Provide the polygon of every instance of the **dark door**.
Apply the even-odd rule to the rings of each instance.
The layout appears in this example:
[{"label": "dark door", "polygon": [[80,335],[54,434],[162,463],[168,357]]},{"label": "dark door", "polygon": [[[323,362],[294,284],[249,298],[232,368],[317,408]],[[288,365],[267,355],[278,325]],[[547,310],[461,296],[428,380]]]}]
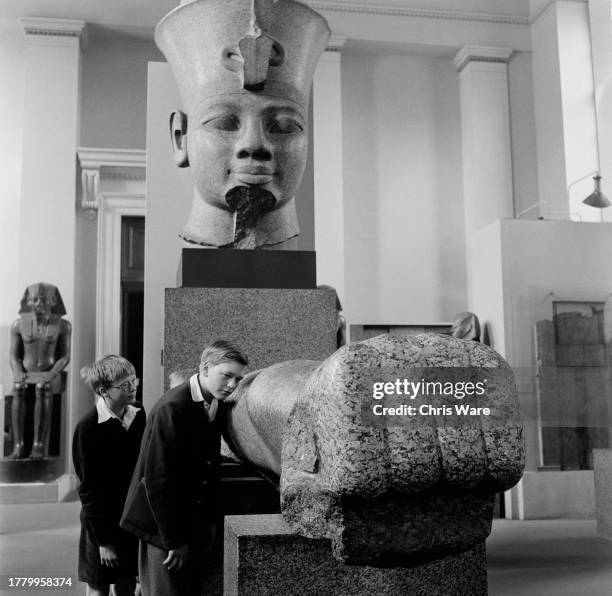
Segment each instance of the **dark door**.
[{"label": "dark door", "polygon": [[[144,279],[144,252],[145,222],[144,217],[122,217],[121,263],[121,355],[131,361],[135,367],[138,377],[142,378],[143,361]],[[138,389],[137,399],[142,403],[142,382]]]}]

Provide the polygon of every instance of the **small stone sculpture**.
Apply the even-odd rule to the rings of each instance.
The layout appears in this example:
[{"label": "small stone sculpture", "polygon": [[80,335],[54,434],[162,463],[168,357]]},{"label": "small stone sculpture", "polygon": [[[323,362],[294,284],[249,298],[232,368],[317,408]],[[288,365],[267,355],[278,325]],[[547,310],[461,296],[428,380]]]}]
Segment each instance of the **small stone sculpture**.
[{"label": "small stone sculpture", "polygon": [[[511,368],[497,353],[483,344],[432,334],[410,338],[385,335],[343,347],[323,362],[287,361],[247,375],[233,395],[235,404],[228,414],[229,434],[237,454],[280,480],[281,505],[284,518],[295,532],[310,538],[330,538],[334,556],[345,563],[381,566],[410,566],[419,561],[461,552],[485,541],[491,529],[495,493],[511,488],[520,478],[525,460],[517,393]],[[426,367],[439,367],[444,371],[486,377],[486,394],[479,400],[490,412],[454,418],[445,410],[425,410],[391,420],[372,421],[372,380],[381,380],[385,374],[417,381]],[[385,405],[423,405],[427,402],[453,409],[455,404],[474,405],[474,400],[446,395],[412,399],[400,396]]]},{"label": "small stone sculpture", "polygon": [[479,320],[476,314],[468,311],[456,314],[451,330],[451,335],[456,338],[461,339],[467,339],[475,341],[480,341],[481,328]]},{"label": "small stone sculpture", "polygon": [[19,312],[21,317],[13,323],[11,330],[10,363],[14,378],[14,391],[11,416],[13,439],[13,449],[8,458],[13,459],[26,458],[24,436],[27,385],[35,386],[34,426],[32,447],[29,457],[33,459],[40,459],[48,456],[51,416],[51,399],[53,394],[61,393],[61,372],[70,361],[71,324],[61,317],[67,313],[57,287],[51,284],[40,282],[27,287],[22,298]]},{"label": "small stone sculpture", "polygon": [[159,22],[155,34],[156,42],[168,60],[177,81],[185,112],[177,110],[171,115],[170,124],[175,161],[179,167],[191,166],[194,170],[195,190],[190,217],[181,235],[187,242],[207,246],[247,249],[267,247],[293,248],[299,231],[293,196],[303,175],[306,159],[308,102],[314,69],[331,33],[325,19],[308,7],[293,0],[196,0],[183,3]]}]

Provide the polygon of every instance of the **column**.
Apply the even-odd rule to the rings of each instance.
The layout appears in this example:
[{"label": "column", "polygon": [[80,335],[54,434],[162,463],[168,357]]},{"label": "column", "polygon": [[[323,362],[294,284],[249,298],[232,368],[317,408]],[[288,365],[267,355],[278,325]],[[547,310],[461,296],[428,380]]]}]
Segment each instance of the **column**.
[{"label": "column", "polygon": [[467,238],[474,231],[499,219],[513,217],[513,198],[507,66],[513,49],[488,47],[466,46],[454,57],[460,80],[460,88],[464,189],[464,207]]},{"label": "column", "polygon": [[[582,200],[594,189],[589,174],[599,169],[589,21],[589,4],[567,0],[552,0],[533,16],[531,31],[534,98],[537,140],[539,199],[544,202],[542,216],[566,220],[571,213],[572,220],[599,221],[600,211],[582,204]],[[611,180],[602,180],[602,190],[609,195]],[[609,36],[609,15],[605,34]],[[576,183],[582,176],[586,179]]]},{"label": "column", "polygon": [[342,112],[341,81],[341,49],[347,39],[333,36],[316,69],[313,82],[313,105],[314,203],[314,225],[315,247],[317,254],[317,283],[330,285],[335,288],[342,303],[345,295],[344,222]]},{"label": "column", "polygon": [[[588,4],[593,64],[593,76],[595,88],[597,112],[597,120],[599,147],[599,159],[601,170],[603,192],[609,197],[612,193],[612,137],[609,133],[612,129],[612,86],[609,75],[612,71],[612,4],[611,0],[591,0]],[[604,221],[612,222],[612,207],[602,211]]]},{"label": "column", "polygon": [[[24,118],[22,144],[22,177],[19,234],[19,243],[15,257],[19,262],[19,284],[22,290],[29,284],[40,281],[55,284],[60,290],[67,312],[66,318],[73,324],[72,360],[79,347],[79,322],[75,318],[75,260],[76,192],[76,148],[78,144],[80,101],[80,71],[81,49],[86,42],[85,21],[44,18],[21,18],[26,41]],[[62,448],[68,468],[70,434],[79,412],[71,411],[78,400],[72,399],[80,385],[77,367],[68,365],[68,388],[64,397],[69,405],[66,411]]]},{"label": "column", "polygon": [[478,307],[483,308],[482,297],[487,295],[487,290],[482,286],[484,281],[479,273],[479,255],[472,253],[472,238],[478,230],[501,219],[513,217],[513,197],[507,63],[513,50],[508,48],[465,46],[457,54],[454,61],[459,74],[462,136],[463,191],[466,244],[468,307],[483,316]]}]

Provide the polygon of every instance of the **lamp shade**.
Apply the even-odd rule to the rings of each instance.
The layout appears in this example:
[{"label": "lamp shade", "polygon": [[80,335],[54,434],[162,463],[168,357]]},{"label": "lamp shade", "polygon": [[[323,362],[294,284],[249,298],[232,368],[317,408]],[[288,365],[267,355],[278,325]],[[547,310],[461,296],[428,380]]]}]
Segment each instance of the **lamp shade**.
[{"label": "lamp shade", "polygon": [[597,175],[592,178],[595,182],[595,188],[593,192],[582,201],[585,204],[592,207],[599,208],[603,209],[608,207],[612,204],[600,189],[601,176]]}]

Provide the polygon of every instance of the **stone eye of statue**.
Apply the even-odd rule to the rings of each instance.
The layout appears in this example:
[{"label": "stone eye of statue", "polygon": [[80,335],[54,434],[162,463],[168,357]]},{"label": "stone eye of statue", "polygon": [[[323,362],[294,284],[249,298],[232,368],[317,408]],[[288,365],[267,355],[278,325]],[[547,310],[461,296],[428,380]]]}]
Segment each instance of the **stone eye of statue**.
[{"label": "stone eye of statue", "polygon": [[273,134],[291,134],[303,132],[304,128],[296,119],[288,116],[278,116],[270,125],[268,131]]},{"label": "stone eye of statue", "polygon": [[[267,133],[277,135],[287,135],[300,133],[304,131],[304,126],[295,118],[291,116],[282,114],[276,115],[269,118],[264,118],[264,125]],[[205,119],[202,126],[209,129],[228,132],[235,132],[241,129],[242,123],[238,115],[234,114],[224,114]]]},{"label": "stone eye of statue", "polygon": [[216,116],[206,120],[203,124],[204,127],[222,131],[236,131],[240,129],[240,121],[237,116],[232,114],[233,115],[226,115]]}]

